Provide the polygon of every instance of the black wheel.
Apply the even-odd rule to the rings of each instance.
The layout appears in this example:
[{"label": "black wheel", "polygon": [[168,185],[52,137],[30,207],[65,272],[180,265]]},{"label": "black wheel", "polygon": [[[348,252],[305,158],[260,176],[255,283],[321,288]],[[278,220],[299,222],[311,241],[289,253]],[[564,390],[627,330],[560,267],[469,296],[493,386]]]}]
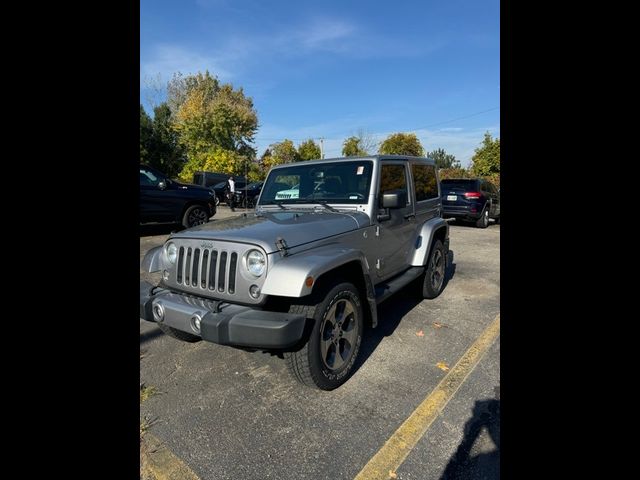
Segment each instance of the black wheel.
[{"label": "black wheel", "polygon": [[206,210],[201,206],[197,205],[193,205],[186,210],[183,217],[182,225],[186,228],[190,228],[207,222],[209,218]]},{"label": "black wheel", "polygon": [[495,220],[495,224],[500,224],[500,216],[496,216],[498,217],[495,217],[494,222]]},{"label": "black wheel", "polygon": [[480,217],[475,223],[476,227],[481,228],[487,228],[489,224],[489,206],[487,203],[484,208]]},{"label": "black wheel", "polygon": [[190,334],[166,325],[161,323],[157,323],[157,325],[162,332],[171,337],[185,342],[192,343],[197,342],[201,340],[201,338],[195,335]]},{"label": "black wheel", "polygon": [[363,326],[363,312],[358,291],[354,285],[345,282],[333,287],[317,305],[294,305],[288,310],[292,313],[303,313],[314,322],[310,337],[303,347],[298,351],[284,353],[288,366],[294,377],[303,384],[325,390],[332,390],[343,384],[351,374],[361,345]]},{"label": "black wheel", "polygon": [[445,275],[446,259],[443,245],[440,240],[436,240],[433,244],[427,266],[423,275],[422,288],[422,296],[426,299],[431,299],[435,298],[441,293],[443,288]]}]

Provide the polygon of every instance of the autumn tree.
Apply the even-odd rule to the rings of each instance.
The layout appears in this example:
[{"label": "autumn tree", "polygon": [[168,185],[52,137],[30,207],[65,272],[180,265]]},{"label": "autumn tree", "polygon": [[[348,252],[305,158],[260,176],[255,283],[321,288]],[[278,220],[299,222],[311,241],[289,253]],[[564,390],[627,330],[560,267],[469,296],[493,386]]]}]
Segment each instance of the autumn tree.
[{"label": "autumn tree", "polygon": [[283,164],[299,161],[299,155],[292,141],[288,139],[286,139],[281,142],[271,145],[270,148],[271,155],[264,158],[263,164],[266,170],[267,170],[273,166]]},{"label": "autumn tree", "polygon": [[380,144],[379,154],[397,155],[424,156],[424,150],[416,135],[412,133],[396,133],[390,135]]},{"label": "autumn tree", "polygon": [[439,169],[452,168],[460,168],[460,162],[456,160],[455,156],[451,154],[446,153],[444,149],[440,148],[430,152],[426,152],[425,156],[434,160],[437,168]]},{"label": "autumn tree", "polygon": [[490,132],[486,132],[481,146],[475,149],[475,152],[472,158],[471,170],[475,175],[482,176],[499,176],[500,170],[500,138],[492,139]]},{"label": "autumn tree", "polygon": [[231,84],[222,84],[208,72],[185,76],[178,74],[174,75],[167,88],[167,102],[175,118],[173,126],[179,135],[180,144],[184,146],[188,159],[188,163],[180,174],[181,178],[186,180],[192,171],[206,170],[224,173],[243,174],[249,160],[255,157],[255,150],[252,145],[257,128],[257,115],[251,98],[245,96],[242,88],[235,90]]},{"label": "autumn tree", "polygon": [[360,139],[356,136],[351,136],[343,141],[342,155],[346,157],[355,156],[365,156],[369,154],[361,147],[361,143]]},{"label": "autumn tree", "polygon": [[321,159],[321,151],[319,146],[315,143],[313,139],[308,139],[300,144],[297,149],[299,162],[300,161],[317,159]]}]

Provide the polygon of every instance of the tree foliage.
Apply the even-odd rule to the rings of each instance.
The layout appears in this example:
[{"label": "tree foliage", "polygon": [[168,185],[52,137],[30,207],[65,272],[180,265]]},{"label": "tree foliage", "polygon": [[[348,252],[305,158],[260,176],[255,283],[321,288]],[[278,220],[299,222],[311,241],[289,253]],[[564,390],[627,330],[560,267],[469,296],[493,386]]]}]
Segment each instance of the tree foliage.
[{"label": "tree foliage", "polygon": [[274,144],[269,147],[271,154],[269,157],[263,157],[263,164],[266,171],[268,171],[272,166],[277,165],[299,161],[299,155],[292,141],[288,139],[286,139],[281,142]]},{"label": "tree foliage", "polygon": [[389,135],[380,145],[379,154],[398,155],[424,156],[424,150],[416,135],[412,133],[397,133]]},{"label": "tree foliage", "polygon": [[451,154],[447,154],[445,150],[440,148],[428,153],[427,151],[426,156],[434,160],[435,160],[436,167],[439,169],[452,168],[460,168],[460,162],[456,160],[455,156]]},{"label": "tree foliage", "polygon": [[365,156],[369,154],[361,145],[361,139],[357,136],[351,136],[343,141],[342,155],[346,157],[355,156]]},{"label": "tree foliage", "polygon": [[206,156],[218,158],[220,149],[249,158],[255,157],[255,150],[251,147],[257,128],[257,115],[251,98],[245,96],[242,88],[235,90],[231,84],[222,84],[208,72],[184,77],[177,73],[168,86],[168,106],[175,114],[174,128],[179,134],[180,142],[184,147],[190,161]]},{"label": "tree foliage", "polygon": [[140,161],[156,168],[172,177],[176,176],[184,165],[185,157],[183,149],[179,143],[177,134],[172,127],[172,117],[170,109],[166,103],[162,103],[154,108],[154,116],[152,120],[146,113],[142,105],[140,107]]},{"label": "tree foliage", "polygon": [[475,149],[475,153],[472,159],[471,171],[476,175],[481,176],[499,176],[500,170],[500,138],[492,139],[490,132],[486,132],[481,146]]},{"label": "tree foliage", "polygon": [[298,157],[299,161],[319,159],[321,158],[321,151],[319,146],[315,143],[313,139],[308,139],[300,144],[297,149],[298,153]]},{"label": "tree foliage", "polygon": [[140,163],[148,163],[149,154],[148,149],[151,141],[151,137],[153,132],[152,120],[146,112],[142,104],[140,104]]},{"label": "tree foliage", "polygon": [[204,171],[217,172],[232,175],[245,175],[245,165],[249,160],[245,157],[233,151],[224,149],[217,146],[213,146],[207,150],[205,150],[192,154],[180,172],[179,178],[183,181],[189,183],[193,181],[193,176],[196,171]]}]

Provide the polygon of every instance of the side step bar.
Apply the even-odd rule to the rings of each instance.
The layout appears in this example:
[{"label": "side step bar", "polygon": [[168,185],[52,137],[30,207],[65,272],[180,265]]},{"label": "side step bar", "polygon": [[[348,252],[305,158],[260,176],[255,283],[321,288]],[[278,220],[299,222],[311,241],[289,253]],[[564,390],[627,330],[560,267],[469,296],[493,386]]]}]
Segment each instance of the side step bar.
[{"label": "side step bar", "polygon": [[385,300],[390,296],[395,293],[420,276],[424,271],[425,267],[422,266],[418,267],[412,267],[401,274],[391,279],[381,283],[375,286],[376,303],[378,304]]}]

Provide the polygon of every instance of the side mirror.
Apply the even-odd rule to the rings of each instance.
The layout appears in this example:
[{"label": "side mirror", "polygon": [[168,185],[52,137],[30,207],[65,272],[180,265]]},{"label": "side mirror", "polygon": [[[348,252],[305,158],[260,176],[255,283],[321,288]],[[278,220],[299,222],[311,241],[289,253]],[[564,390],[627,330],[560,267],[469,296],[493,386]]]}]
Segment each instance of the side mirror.
[{"label": "side mirror", "polygon": [[165,190],[167,187],[167,183],[164,181],[160,181],[158,184],[158,188],[161,190]]},{"label": "side mirror", "polygon": [[394,209],[401,208],[405,207],[407,202],[407,195],[406,191],[402,190],[392,190],[384,193],[382,200],[382,207]]}]

